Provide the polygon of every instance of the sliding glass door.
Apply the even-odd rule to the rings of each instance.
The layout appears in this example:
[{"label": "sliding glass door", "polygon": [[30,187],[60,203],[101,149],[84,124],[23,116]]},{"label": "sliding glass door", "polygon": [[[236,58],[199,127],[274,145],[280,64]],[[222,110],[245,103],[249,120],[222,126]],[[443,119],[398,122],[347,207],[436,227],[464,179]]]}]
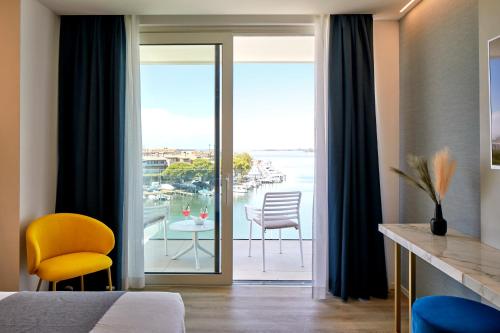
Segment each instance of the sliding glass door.
[{"label": "sliding glass door", "polygon": [[143,160],[143,189],[145,249],[145,268],[147,282],[151,284],[186,283],[230,284],[232,280],[232,61],[232,36],[223,34],[196,34],[146,33],[141,35],[141,85]]}]

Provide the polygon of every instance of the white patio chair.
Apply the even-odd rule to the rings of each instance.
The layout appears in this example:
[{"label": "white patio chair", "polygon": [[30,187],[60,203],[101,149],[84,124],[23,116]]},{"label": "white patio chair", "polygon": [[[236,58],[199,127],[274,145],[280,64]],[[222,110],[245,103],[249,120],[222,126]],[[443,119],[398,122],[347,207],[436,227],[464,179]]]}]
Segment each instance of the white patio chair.
[{"label": "white patio chair", "polygon": [[281,229],[288,228],[293,228],[298,229],[301,258],[301,267],[304,267],[303,258],[303,254],[302,239],[300,221],[300,210],[301,192],[296,191],[294,192],[269,192],[265,194],[263,204],[261,209],[255,208],[245,205],[245,210],[246,218],[249,222],[250,226],[249,243],[249,257],[251,257],[252,227],[254,222],[261,226],[262,236],[262,262],[263,272],[265,272],[265,233],[267,229],[279,229],[279,241],[280,255],[282,252],[282,246]]},{"label": "white patio chair", "polygon": [[170,202],[166,202],[161,205],[151,206],[147,206],[143,207],[143,218],[144,228],[148,227],[147,226],[161,222],[162,224],[164,243],[165,251],[165,255],[168,256],[167,235],[167,230],[169,222]]}]

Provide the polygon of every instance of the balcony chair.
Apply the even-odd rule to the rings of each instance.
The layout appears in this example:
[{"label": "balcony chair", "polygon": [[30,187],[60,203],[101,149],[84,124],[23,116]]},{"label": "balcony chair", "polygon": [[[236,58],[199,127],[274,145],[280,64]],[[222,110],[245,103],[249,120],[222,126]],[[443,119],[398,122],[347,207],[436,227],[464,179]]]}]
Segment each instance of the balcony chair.
[{"label": "balcony chair", "polygon": [[111,229],[101,222],[90,217],[78,214],[59,213],[47,215],[36,220],[30,224],[26,231],[27,257],[28,269],[30,274],[36,274],[39,278],[37,289],[38,292],[43,280],[52,282],[52,291],[56,290],[57,282],[80,276],[81,290],[84,291],[84,275],[107,269],[109,290],[112,290],[111,270],[112,260],[107,256],[114,247],[115,241],[114,235]]},{"label": "balcony chair", "polygon": [[255,208],[245,205],[245,210],[246,218],[249,222],[249,257],[251,257],[252,227],[253,222],[261,226],[262,240],[262,269],[265,273],[265,233],[267,229],[279,229],[279,241],[280,255],[282,252],[282,246],[281,229],[288,228],[294,228],[298,230],[301,258],[301,267],[304,267],[303,256],[303,251],[300,218],[300,211],[301,192],[297,191],[293,192],[269,192],[265,194],[263,204],[261,209]]},{"label": "balcony chair", "polygon": [[147,206],[143,207],[143,216],[144,228],[149,226],[160,222],[162,227],[164,241],[165,255],[168,256],[168,244],[167,232],[169,223],[170,207],[170,203],[168,202],[162,205],[152,206]]}]

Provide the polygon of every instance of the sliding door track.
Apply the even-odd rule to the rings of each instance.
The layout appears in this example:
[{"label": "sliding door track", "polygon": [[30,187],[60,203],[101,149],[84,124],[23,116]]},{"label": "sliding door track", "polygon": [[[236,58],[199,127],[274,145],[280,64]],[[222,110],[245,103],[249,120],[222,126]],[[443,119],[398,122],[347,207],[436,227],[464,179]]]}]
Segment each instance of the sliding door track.
[{"label": "sliding door track", "polygon": [[312,285],[312,281],[310,280],[234,280],[232,285],[259,285],[282,286],[290,286],[311,287]]}]

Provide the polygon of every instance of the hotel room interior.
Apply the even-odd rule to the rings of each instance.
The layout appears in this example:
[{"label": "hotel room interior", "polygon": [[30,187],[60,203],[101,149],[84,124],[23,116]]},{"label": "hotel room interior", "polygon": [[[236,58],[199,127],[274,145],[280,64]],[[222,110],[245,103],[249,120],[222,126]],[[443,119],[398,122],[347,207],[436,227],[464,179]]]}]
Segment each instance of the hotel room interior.
[{"label": "hotel room interior", "polygon": [[204,0],[0,0],[0,332],[485,332],[500,332],[500,0]]}]

